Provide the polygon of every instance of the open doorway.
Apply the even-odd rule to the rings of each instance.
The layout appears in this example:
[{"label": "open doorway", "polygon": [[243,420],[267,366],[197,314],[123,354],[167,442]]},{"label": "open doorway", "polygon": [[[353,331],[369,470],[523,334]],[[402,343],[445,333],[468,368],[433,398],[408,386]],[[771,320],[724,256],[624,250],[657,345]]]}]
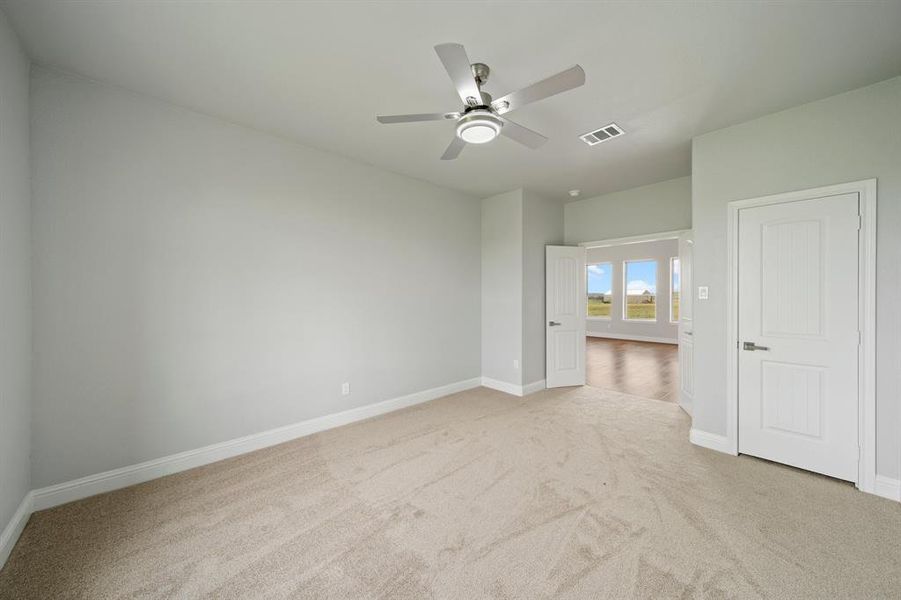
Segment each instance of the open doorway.
[{"label": "open doorway", "polygon": [[686,232],[670,232],[586,244],[586,315],[586,383],[591,386],[658,400],[679,403],[684,406],[680,343],[690,329],[685,326],[683,311],[682,288],[688,289],[683,276],[686,258]]}]

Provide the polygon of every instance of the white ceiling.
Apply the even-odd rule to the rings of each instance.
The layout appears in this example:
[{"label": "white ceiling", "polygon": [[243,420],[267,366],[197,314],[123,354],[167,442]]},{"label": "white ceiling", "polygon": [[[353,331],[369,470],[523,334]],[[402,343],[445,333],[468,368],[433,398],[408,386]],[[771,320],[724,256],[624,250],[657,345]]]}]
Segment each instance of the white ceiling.
[{"label": "white ceiling", "polygon": [[[744,3],[436,2],[405,3],[345,2],[176,2],[11,0],[3,5],[35,62],[121,86],[408,175],[483,197],[525,185],[549,197],[566,198],[567,189],[580,188],[585,197],[689,174],[691,136],[901,74],[901,2]],[[459,100],[432,47],[440,42],[462,42],[473,61],[486,62],[493,70],[486,89],[496,97],[577,63],[586,69],[586,86],[508,114],[515,120],[551,138],[540,150],[530,150],[504,137],[486,146],[467,147],[457,161],[438,160],[453,135],[453,122],[379,125],[375,115],[459,110]],[[627,131],[624,137],[590,148],[576,136],[615,120]]]}]

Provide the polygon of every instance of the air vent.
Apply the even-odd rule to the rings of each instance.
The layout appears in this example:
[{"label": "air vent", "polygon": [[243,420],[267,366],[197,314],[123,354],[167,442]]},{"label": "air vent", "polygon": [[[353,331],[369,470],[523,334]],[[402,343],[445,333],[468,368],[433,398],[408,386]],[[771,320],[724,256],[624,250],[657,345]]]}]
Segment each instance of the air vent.
[{"label": "air vent", "polygon": [[624,132],[619,126],[614,123],[612,123],[599,129],[582,135],[580,137],[586,144],[593,146],[603,142],[608,141],[616,137],[622,136]]}]

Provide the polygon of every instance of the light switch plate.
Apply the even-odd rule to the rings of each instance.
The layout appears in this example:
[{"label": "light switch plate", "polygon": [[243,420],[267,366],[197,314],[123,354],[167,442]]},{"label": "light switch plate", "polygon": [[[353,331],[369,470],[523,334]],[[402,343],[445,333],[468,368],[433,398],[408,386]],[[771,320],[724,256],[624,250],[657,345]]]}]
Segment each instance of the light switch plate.
[{"label": "light switch plate", "polygon": [[701,300],[707,300],[709,297],[709,291],[707,286],[699,286],[698,289],[698,299]]}]

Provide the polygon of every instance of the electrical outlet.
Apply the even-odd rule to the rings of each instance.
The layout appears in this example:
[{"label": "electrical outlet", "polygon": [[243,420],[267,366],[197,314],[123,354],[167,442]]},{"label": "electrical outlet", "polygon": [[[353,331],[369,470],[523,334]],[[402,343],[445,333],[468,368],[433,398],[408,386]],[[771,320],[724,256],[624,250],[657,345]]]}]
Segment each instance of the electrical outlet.
[{"label": "electrical outlet", "polygon": [[341,387],[341,391],[342,395],[349,395],[350,391],[350,385],[348,382],[344,382]]},{"label": "electrical outlet", "polygon": [[519,361],[518,359],[514,359],[513,362],[513,368],[515,369],[519,369]]}]

